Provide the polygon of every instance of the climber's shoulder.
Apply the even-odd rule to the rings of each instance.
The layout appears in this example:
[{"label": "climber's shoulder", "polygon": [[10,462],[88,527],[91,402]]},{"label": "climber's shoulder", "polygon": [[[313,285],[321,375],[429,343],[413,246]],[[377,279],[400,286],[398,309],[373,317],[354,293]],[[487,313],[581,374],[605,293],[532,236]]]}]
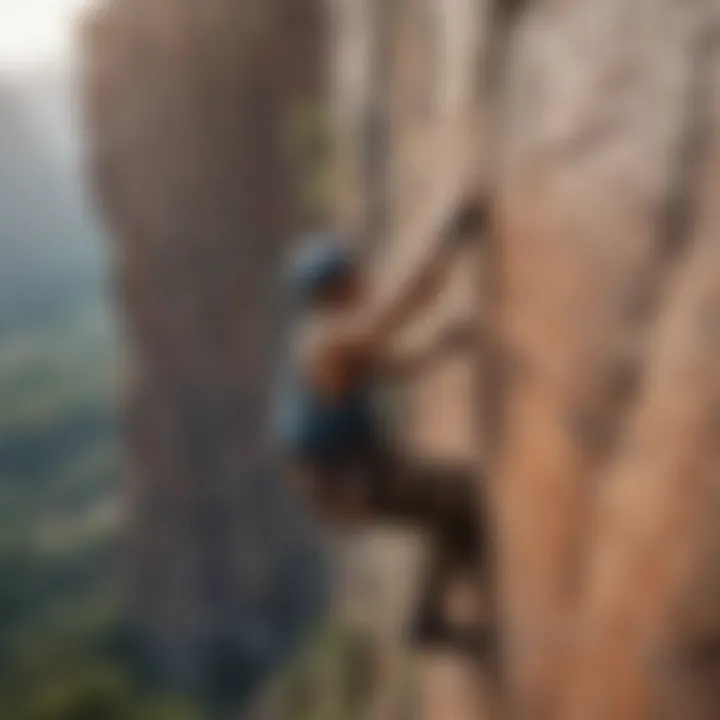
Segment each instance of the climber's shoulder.
[{"label": "climber's shoulder", "polygon": [[302,327],[298,341],[298,360],[305,369],[316,386],[337,388],[347,385],[357,373],[362,371],[369,361],[373,354],[361,324],[350,317],[335,316],[316,318],[308,322]]}]

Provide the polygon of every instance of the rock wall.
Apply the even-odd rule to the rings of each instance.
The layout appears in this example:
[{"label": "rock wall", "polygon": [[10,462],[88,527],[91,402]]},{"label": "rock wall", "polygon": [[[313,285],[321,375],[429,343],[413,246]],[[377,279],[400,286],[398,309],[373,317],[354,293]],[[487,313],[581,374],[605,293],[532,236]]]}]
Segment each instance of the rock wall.
[{"label": "rock wall", "polygon": [[[330,4],[334,113],[338,149],[337,198],[340,223],[378,251],[379,283],[398,283],[461,183],[490,199],[494,221],[481,258],[469,257],[448,293],[407,342],[417,343],[456,314],[476,316],[483,332],[482,355],[441,368],[418,383],[404,432],[418,452],[469,458],[485,468],[494,520],[499,620],[511,718],[711,718],[717,714],[717,523],[718,291],[716,143],[718,122],[717,0],[500,1],[339,0]],[[189,675],[208,637],[234,637],[237,620],[268,604],[268,563],[284,534],[255,509],[270,485],[250,480],[265,467],[256,422],[266,402],[267,316],[280,247],[294,213],[277,123],[296,89],[314,88],[315,70],[296,62],[295,42],[308,42],[314,33],[284,35],[282,19],[295,3],[116,1],[91,36],[96,79],[90,82],[97,183],[119,238],[120,280],[134,352],[131,418],[133,547],[131,557],[137,606],[157,640]],[[480,677],[466,666],[441,680],[432,713],[448,718],[450,698],[467,698]],[[389,602],[402,615],[413,592],[395,581]],[[235,552],[262,536],[267,558]],[[458,716],[479,717],[483,710],[461,701]],[[431,663],[431,677],[448,676],[446,663]],[[375,716],[394,716],[381,701]]]},{"label": "rock wall", "polygon": [[279,659],[309,614],[318,610],[318,569],[306,534],[277,484],[264,429],[283,309],[279,305],[280,256],[295,228],[298,216],[295,169],[288,154],[288,122],[298,104],[317,101],[323,91],[323,16],[312,1],[238,3],[227,0],[113,0],[97,7],[84,23],[86,108],[90,167],[103,214],[113,233],[118,299],[124,317],[128,346],[126,429],[129,460],[127,477],[128,561],[132,613],[163,674],[192,688],[240,690],[254,680],[256,671]]},{"label": "rock wall", "polygon": [[[373,215],[365,242],[382,236],[382,267],[393,283],[409,267],[436,212],[446,205],[451,188],[466,173],[491,202],[493,225],[475,283],[475,304],[487,342],[476,361],[475,396],[460,371],[441,370],[419,386],[411,435],[422,452],[461,454],[469,447],[482,447],[494,513],[499,617],[510,717],[702,718],[717,715],[716,607],[716,519],[717,376],[713,324],[717,291],[715,142],[717,133],[717,2],[547,1],[473,3],[367,2],[346,0],[336,31],[341,57],[337,96],[340,136],[354,149],[344,153],[342,188],[352,188],[348,214]],[[468,109],[465,86],[478,91],[479,109]],[[448,297],[437,311],[439,318],[454,302]]]},{"label": "rock wall", "polygon": [[506,35],[502,117],[496,138],[500,151],[496,182],[493,319],[502,360],[498,405],[502,429],[493,470],[497,493],[500,588],[512,717],[702,718],[717,715],[712,654],[690,661],[700,637],[711,637],[718,615],[706,605],[716,592],[712,564],[718,535],[709,529],[717,515],[716,428],[711,419],[717,405],[717,349],[710,326],[700,319],[714,314],[718,288],[715,159],[717,135],[717,2],[526,2]]},{"label": "rock wall", "polygon": [[[340,225],[355,233],[375,263],[380,292],[404,281],[433,239],[433,233],[463,187],[481,188],[484,173],[478,129],[482,118],[481,85],[478,81],[486,4],[456,0],[441,3],[423,0],[384,2],[376,0],[343,0],[331,6],[334,79],[332,93],[337,143],[337,205]],[[387,719],[406,716],[407,675],[411,666],[421,690],[412,700],[412,718],[474,718],[483,713],[483,692],[478,690],[478,674],[475,665],[441,653],[427,658],[411,658],[403,648],[403,629],[413,608],[419,571],[425,559],[422,542],[414,546],[386,537],[368,545],[366,553],[377,561],[376,593],[369,598],[369,613],[383,609],[384,622],[378,632],[379,682],[368,717]],[[469,355],[444,360],[408,385],[409,411],[398,418],[396,431],[419,457],[445,457],[477,463],[478,447],[473,408],[476,391],[473,358]],[[407,351],[419,350],[451,323],[472,322],[478,313],[476,282],[479,271],[477,254],[471,251],[459,263],[445,294],[398,343]],[[382,574],[378,557],[389,570]]]}]

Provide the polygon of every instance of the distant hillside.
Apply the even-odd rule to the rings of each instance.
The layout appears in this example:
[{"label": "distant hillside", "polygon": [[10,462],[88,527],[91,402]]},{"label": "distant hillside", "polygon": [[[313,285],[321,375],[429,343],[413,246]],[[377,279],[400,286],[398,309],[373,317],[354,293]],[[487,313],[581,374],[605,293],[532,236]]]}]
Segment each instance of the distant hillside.
[{"label": "distant hillside", "polygon": [[[134,670],[144,664],[129,649],[118,570],[118,507],[123,487],[114,397],[118,353],[108,282],[107,243],[92,215],[92,204],[83,189],[76,100],[69,73],[0,74],[0,713],[3,719],[107,718],[160,720],[189,717],[136,681]],[[198,478],[206,481],[220,467],[237,498],[205,509],[202,551],[207,554],[201,591],[222,601],[232,592],[233,603],[214,647],[212,695],[228,695],[229,703],[251,691],[263,671],[286,652],[319,600],[315,550],[298,541],[276,488],[243,445],[242,431],[259,426],[254,377],[262,370],[245,363],[253,379],[250,385],[239,370],[244,364],[221,354],[237,376],[227,428],[206,416],[217,400],[213,388],[199,385],[196,396],[202,412],[169,414],[174,417],[191,417],[193,433],[183,448],[196,452],[200,437],[210,442],[206,465],[197,466]],[[144,307],[151,314],[170,297],[161,271],[151,284],[155,299]],[[140,554],[152,556],[152,540],[162,538],[155,510],[147,521],[148,539]],[[187,566],[187,555],[177,546],[165,560],[168,567]],[[214,344],[214,323],[202,321],[199,346]],[[222,512],[226,536],[216,545],[213,513]],[[191,517],[180,536],[194,543],[197,529]],[[178,387],[180,398],[193,395],[191,384]],[[246,335],[237,334],[240,349],[247,346]]]},{"label": "distant hillside", "polygon": [[[119,467],[112,396],[116,347],[106,299],[102,236],[92,223],[89,205],[82,194],[80,161],[69,76],[60,72],[0,76],[0,705],[4,719],[71,717],[94,692],[117,692],[117,678],[123,673],[118,657],[99,649],[116,631],[120,620],[112,581],[117,532],[115,520]],[[99,669],[92,677],[85,667]]]}]

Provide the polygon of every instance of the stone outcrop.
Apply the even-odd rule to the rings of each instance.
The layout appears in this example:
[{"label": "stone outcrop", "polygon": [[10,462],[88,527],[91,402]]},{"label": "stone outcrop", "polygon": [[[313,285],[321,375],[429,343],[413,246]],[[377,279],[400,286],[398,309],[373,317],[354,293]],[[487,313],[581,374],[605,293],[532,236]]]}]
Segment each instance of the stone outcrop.
[{"label": "stone outcrop", "polygon": [[[412,263],[413,242],[420,243],[436,211],[448,202],[449,188],[468,174],[492,204],[493,225],[475,281],[476,309],[486,341],[476,365],[475,396],[460,379],[424,379],[416,400],[415,437],[421,450],[460,453],[464,427],[483,452],[495,518],[498,611],[512,717],[710,718],[717,705],[713,638],[718,618],[715,606],[716,517],[717,375],[713,325],[717,290],[715,145],[717,138],[717,2],[606,2],[378,3],[346,0],[338,44],[344,56],[337,91],[340,128],[356,150],[341,157],[353,177],[351,215],[360,204],[390,239],[383,265],[394,278]],[[367,166],[356,159],[359,155],[383,160]],[[477,106],[464,104],[477,91]]]},{"label": "stone outcrop", "polygon": [[[498,619],[510,716],[521,718],[710,718],[717,714],[717,501],[718,395],[717,330],[720,266],[717,249],[718,28],[720,5],[716,0],[495,0],[339,0],[329,5],[333,114],[337,137],[337,204],[340,223],[379,253],[379,282],[396,283],[409,268],[460,186],[471,186],[492,205],[492,228],[481,253],[468,261],[411,344],[459,315],[475,316],[483,336],[476,357],[441,367],[418,383],[404,431],[417,452],[465,457],[483,466],[494,520]],[[300,64],[280,21],[295,3],[149,2],[119,1],[92,37],[99,81],[89,83],[97,143],[94,155],[99,188],[119,238],[120,280],[134,353],[131,422],[134,586],[148,626],[177,657],[192,658],[208,618],[221,619],[221,636],[249,606],[267,601],[267,562],[230,551],[259,539],[257,497],[270,486],[252,480],[264,467],[256,420],[265,408],[272,284],[284,236],[294,215],[278,121],[296,90],[314,86],[315,71]],[[448,683],[462,688],[477,669],[464,667]],[[282,541],[262,523],[263,551]],[[457,715],[477,718],[483,710],[467,702]],[[430,670],[447,678],[446,664]]]},{"label": "stone outcrop", "polygon": [[716,313],[717,290],[715,145],[718,137],[716,27],[719,3],[617,2],[528,2],[514,21],[507,40],[494,239],[494,323],[503,360],[500,402],[503,424],[493,480],[497,488],[500,588],[510,687],[519,717],[558,717],[558,698],[570,694],[565,717],[657,718],[706,717],[708,696],[698,685],[708,670],[691,670],[683,657],[690,633],[710,631],[710,615],[694,613],[715,590],[704,586],[714,542],[710,528],[718,477],[712,470],[717,439],[714,421],[717,375],[711,326],[699,319]]},{"label": "stone outcrop", "polygon": [[85,106],[89,133],[89,164],[104,216],[114,237],[118,302],[124,315],[128,352],[126,413],[128,556],[132,614],[163,674],[188,686],[214,690],[217,683],[237,689],[254,682],[255,671],[279,659],[306,618],[318,608],[317,566],[307,535],[279,489],[265,433],[269,393],[283,312],[279,287],[281,255],[298,223],[297,181],[287,145],[293,130],[285,124],[299,105],[316,101],[323,91],[323,18],[313,1],[239,3],[227,0],[114,0],[97,6],[83,25]]},{"label": "stone outcrop", "polygon": [[[376,263],[378,285],[391,288],[406,278],[426,250],[439,223],[463,187],[481,188],[486,170],[480,155],[481,86],[478,81],[485,14],[484,4],[460,0],[389,2],[378,0],[345,0],[333,4],[333,108],[337,141],[337,207],[341,226],[361,230],[359,239]],[[395,429],[419,456],[451,458],[472,463],[479,461],[474,406],[477,395],[475,361],[469,354],[442,361],[412,382],[406,390],[408,410],[397,420]],[[402,650],[402,627],[412,609],[418,565],[423,563],[422,543],[411,556],[406,542],[401,562],[408,568],[404,573],[390,572],[379,578],[374,606],[387,608],[378,643],[379,663],[377,695],[368,716],[383,718],[403,716],[403,669],[415,664]],[[418,664],[420,693],[413,700],[413,717],[478,718],[486,704],[475,664],[440,654]],[[480,272],[476,253],[470,251],[460,262],[439,302],[399,341],[408,351],[419,350],[450,324],[473,321],[478,314],[476,280]],[[470,578],[462,578],[457,585],[467,594]],[[389,565],[392,545],[387,544],[383,556]]]}]

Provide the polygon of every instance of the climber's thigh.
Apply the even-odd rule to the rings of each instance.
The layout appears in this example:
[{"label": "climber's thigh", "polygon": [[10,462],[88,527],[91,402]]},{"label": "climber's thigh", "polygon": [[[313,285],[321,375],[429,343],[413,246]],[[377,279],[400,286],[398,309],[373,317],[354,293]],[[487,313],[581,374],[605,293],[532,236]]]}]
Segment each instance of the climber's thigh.
[{"label": "climber's thigh", "polygon": [[399,491],[414,499],[415,504],[421,512],[440,522],[445,521],[450,522],[469,515],[472,511],[476,499],[475,478],[472,468],[459,462],[431,460],[414,460],[405,458],[398,460],[397,482]]},{"label": "climber's thigh", "polygon": [[476,506],[475,474],[470,466],[461,463],[418,460],[412,459],[408,455],[383,449],[374,455],[373,466],[381,511],[398,518],[435,526],[450,524],[472,518]]}]

